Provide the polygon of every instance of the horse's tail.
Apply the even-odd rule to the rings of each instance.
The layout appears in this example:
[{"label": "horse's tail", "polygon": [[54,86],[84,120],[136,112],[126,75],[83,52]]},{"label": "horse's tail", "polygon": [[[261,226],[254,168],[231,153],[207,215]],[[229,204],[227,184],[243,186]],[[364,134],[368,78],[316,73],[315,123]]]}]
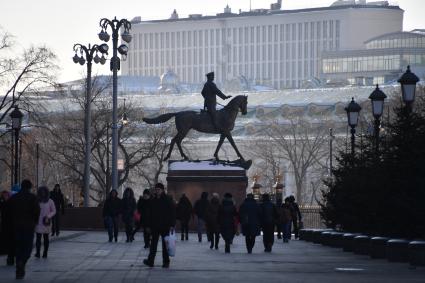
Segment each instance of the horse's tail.
[{"label": "horse's tail", "polygon": [[168,113],[152,118],[143,118],[142,120],[147,123],[150,124],[158,124],[163,123],[167,121],[176,115],[178,113]]}]

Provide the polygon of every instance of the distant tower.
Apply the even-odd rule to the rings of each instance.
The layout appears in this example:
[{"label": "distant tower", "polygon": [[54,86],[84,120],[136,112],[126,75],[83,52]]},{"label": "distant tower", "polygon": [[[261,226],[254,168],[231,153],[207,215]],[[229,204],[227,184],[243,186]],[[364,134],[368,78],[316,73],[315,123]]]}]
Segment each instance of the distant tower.
[{"label": "distant tower", "polygon": [[171,15],[170,19],[178,19],[179,17],[176,11],[176,9],[174,9],[173,13]]},{"label": "distant tower", "polygon": [[224,9],[224,13],[226,14],[231,13],[231,9],[227,4],[226,7]]},{"label": "distant tower", "polygon": [[272,3],[270,7],[271,7],[271,10],[279,10],[281,9],[281,5],[282,1],[280,0],[278,0],[277,3]]}]

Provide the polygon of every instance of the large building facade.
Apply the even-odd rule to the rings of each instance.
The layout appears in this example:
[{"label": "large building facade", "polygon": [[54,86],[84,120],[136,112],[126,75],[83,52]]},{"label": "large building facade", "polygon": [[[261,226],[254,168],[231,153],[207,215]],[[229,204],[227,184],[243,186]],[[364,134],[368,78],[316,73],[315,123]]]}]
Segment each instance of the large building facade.
[{"label": "large building facade", "polygon": [[222,83],[241,76],[256,83],[268,85],[278,89],[300,87],[303,81],[320,76],[322,70],[321,61],[322,52],[339,50],[363,48],[365,41],[382,34],[402,31],[403,10],[384,1],[369,3],[356,4],[350,0],[348,5],[343,1],[337,1],[342,3],[328,7],[293,10],[281,10],[279,5],[272,5],[272,9],[253,10],[248,12],[233,13],[227,6],[223,12],[214,16],[191,15],[187,18],[179,18],[175,11],[168,20],[141,21],[139,16],[132,20],[133,41],[131,42],[127,60],[123,62],[122,74],[136,76],[159,76],[169,70],[177,74],[181,82],[200,83],[205,80],[205,73],[215,70],[217,83]]},{"label": "large building facade", "polygon": [[406,69],[409,64],[415,71],[415,74],[421,78],[425,77],[425,30],[417,30],[409,32],[399,32],[384,34],[366,41],[363,49],[348,50],[328,51],[322,53],[322,64],[323,72],[321,76],[322,79],[338,81],[346,81],[350,84],[363,85],[367,85],[387,83],[396,81]]}]

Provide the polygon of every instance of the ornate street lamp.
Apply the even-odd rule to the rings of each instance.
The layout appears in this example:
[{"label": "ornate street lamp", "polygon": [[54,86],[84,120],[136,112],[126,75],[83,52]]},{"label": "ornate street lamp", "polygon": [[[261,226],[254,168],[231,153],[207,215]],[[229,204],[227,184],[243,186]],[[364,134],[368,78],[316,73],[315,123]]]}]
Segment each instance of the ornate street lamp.
[{"label": "ornate street lamp", "polygon": [[282,203],[284,187],[284,185],[281,181],[282,179],[282,175],[279,173],[276,178],[276,182],[274,185],[274,189],[276,197],[276,203]]},{"label": "ornate street lamp", "polygon": [[14,143],[15,149],[14,154],[15,152],[14,161],[14,185],[18,185],[19,184],[18,175],[19,163],[18,165],[19,159],[18,155],[19,149],[19,133],[21,129],[23,114],[19,109],[17,105],[16,104],[14,109],[10,114],[10,115],[12,122],[12,130],[14,130]]},{"label": "ornate street lamp", "polygon": [[410,66],[407,66],[407,68],[406,72],[402,75],[398,81],[401,85],[402,97],[404,103],[405,103],[407,108],[410,113],[412,109],[412,105],[415,99],[416,84],[419,80],[419,79],[415,74],[410,71]]},{"label": "ornate street lamp", "polygon": [[[99,45],[95,44],[92,48],[90,44],[87,47],[81,44],[75,44],[73,48],[75,54],[73,58],[74,63],[82,65],[86,63],[87,67],[86,89],[85,106],[84,132],[85,138],[85,149],[84,172],[84,187],[83,191],[84,197],[84,207],[88,207],[89,203],[90,170],[91,145],[90,141],[91,137],[91,125],[90,127],[91,119],[91,83],[92,61],[96,63],[105,64],[106,61],[105,54],[107,54],[108,48],[108,44],[103,44]],[[103,54],[99,57],[98,53]]]},{"label": "ornate street lamp", "polygon": [[116,17],[112,20],[104,18],[100,20],[101,31],[98,35],[100,40],[108,42],[111,36],[107,33],[108,25],[112,31],[113,54],[111,61],[110,69],[113,73],[113,82],[112,129],[112,189],[117,190],[118,186],[117,153],[118,149],[117,104],[117,73],[120,68],[120,59],[118,56],[118,51],[122,56],[126,56],[129,48],[123,44],[118,47],[119,31],[122,27],[123,31],[121,35],[122,40],[127,43],[131,42],[132,37],[129,32],[131,28],[131,23],[125,19],[117,20]]},{"label": "ornate street lamp", "polygon": [[358,123],[359,113],[361,109],[360,105],[355,102],[353,97],[352,100],[345,109],[346,113],[347,111],[348,124],[351,128],[351,152],[353,157],[354,157],[355,137],[355,129]]},{"label": "ornate street lamp", "polygon": [[259,199],[260,201],[261,190],[262,186],[261,185],[257,183],[259,176],[260,175],[255,174],[253,177],[253,182],[251,187],[253,195],[254,195],[254,199],[258,201]]},{"label": "ornate street lamp", "polygon": [[374,122],[375,149],[377,154],[379,150],[379,136],[380,122],[380,118],[382,115],[384,107],[384,101],[387,97],[384,92],[382,92],[379,88],[378,83],[375,90],[370,94],[369,99],[371,99],[372,107],[372,112],[375,119]]}]

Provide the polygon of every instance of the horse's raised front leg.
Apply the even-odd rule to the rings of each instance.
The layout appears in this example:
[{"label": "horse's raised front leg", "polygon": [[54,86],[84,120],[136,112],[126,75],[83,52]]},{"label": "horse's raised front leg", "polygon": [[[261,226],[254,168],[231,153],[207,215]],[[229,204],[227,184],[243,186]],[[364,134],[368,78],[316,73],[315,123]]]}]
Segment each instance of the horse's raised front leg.
[{"label": "horse's raised front leg", "polygon": [[241,160],[244,160],[243,156],[241,154],[236,146],[236,145],[231,134],[232,133],[227,133],[226,136],[232,146],[236,152],[238,156]]},{"label": "horse's raised front leg", "polygon": [[185,155],[181,146],[181,143],[185,136],[186,136],[187,132],[183,133],[179,132],[176,137],[176,142],[180,153],[183,158],[183,159],[188,160],[189,158]]},{"label": "horse's raised front leg", "polygon": [[174,145],[176,142],[177,134],[171,141],[170,145],[169,150],[166,156],[163,160],[164,161],[168,160],[170,158]]},{"label": "horse's raised front leg", "polygon": [[218,155],[219,150],[221,147],[224,141],[225,137],[224,133],[223,135],[222,133],[220,136],[220,139],[216,149],[214,153],[214,156],[216,160],[219,160]]}]

